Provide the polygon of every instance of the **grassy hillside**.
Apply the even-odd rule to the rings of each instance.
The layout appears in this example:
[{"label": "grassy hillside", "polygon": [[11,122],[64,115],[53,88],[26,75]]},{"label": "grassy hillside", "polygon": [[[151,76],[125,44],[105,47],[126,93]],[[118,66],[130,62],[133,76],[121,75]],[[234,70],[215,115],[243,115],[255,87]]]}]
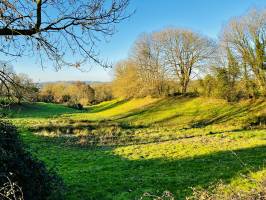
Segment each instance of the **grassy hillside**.
[{"label": "grassy hillside", "polygon": [[149,105],[158,101],[159,99],[152,98],[148,97],[144,98],[136,99],[129,100],[131,101],[123,100],[115,100],[104,102],[100,104],[93,106],[87,108],[88,112],[81,115],[79,114],[74,114],[64,115],[72,119],[79,120],[100,120],[109,119],[114,117],[119,116],[125,113],[131,113],[136,111],[141,108],[144,108]]},{"label": "grassy hillside", "polygon": [[247,178],[242,178],[249,176],[259,179],[265,175],[264,165],[266,160],[266,132],[265,128],[266,104],[265,100],[247,101],[231,104],[221,100],[201,98],[173,98],[161,99],[143,98],[145,99],[121,100],[115,100],[88,107],[84,111],[79,111],[58,105],[40,103],[31,105],[25,105],[21,108],[16,108],[9,111],[5,110],[9,115],[8,119],[12,121],[20,127],[22,136],[30,151],[38,157],[46,162],[49,167],[55,168],[63,178],[68,188],[67,199],[138,199],[145,192],[150,192],[154,194],[160,194],[166,190],[170,191],[179,199],[183,199],[193,193],[191,187],[201,187],[206,188],[221,181],[237,190],[244,190],[257,186]]}]

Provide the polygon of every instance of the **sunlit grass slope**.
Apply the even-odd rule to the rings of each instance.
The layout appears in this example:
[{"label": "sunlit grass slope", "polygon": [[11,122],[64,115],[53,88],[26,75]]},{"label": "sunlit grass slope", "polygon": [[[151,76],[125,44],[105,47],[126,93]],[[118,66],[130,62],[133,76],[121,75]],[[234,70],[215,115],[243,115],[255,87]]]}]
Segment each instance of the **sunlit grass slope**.
[{"label": "sunlit grass slope", "polygon": [[246,122],[249,118],[262,113],[266,114],[266,103],[264,100],[250,101],[243,101],[239,103],[235,103],[229,104],[223,100],[203,98],[170,98],[166,99],[163,99],[147,109],[141,110],[138,112],[130,113],[126,115],[121,118],[123,120],[130,121],[136,124],[155,125],[155,124],[169,126],[175,126],[188,127],[189,125],[193,125],[196,127],[205,126],[213,124],[229,125],[236,126]]},{"label": "sunlit grass slope", "polygon": [[116,116],[121,115],[125,113],[133,112],[135,111],[158,101],[158,99],[149,97],[145,97],[147,98],[141,98],[129,100],[115,100],[107,102],[104,102],[98,105],[94,106],[88,107],[88,111],[85,115],[85,113],[81,114],[76,114],[64,115],[66,116],[72,118],[70,119],[83,120],[100,120],[109,119]]},{"label": "sunlit grass slope", "polygon": [[[51,168],[55,168],[65,181],[67,188],[66,199],[73,200],[87,199],[104,200],[117,200],[138,199],[143,193],[148,192],[159,194],[166,190],[171,191],[177,199],[184,199],[192,194],[192,187],[201,187],[206,188],[221,181],[232,186],[236,190],[246,190],[255,186],[254,182],[250,183],[246,177],[248,175],[259,179],[265,177],[266,147],[266,132],[265,128],[266,104],[265,100],[261,99],[254,101],[244,101],[237,103],[228,103],[222,100],[203,98],[172,98],[161,99],[145,98],[126,100],[114,100],[87,107],[82,112],[59,105],[39,103],[16,108],[9,111],[9,119],[20,127],[22,137],[31,152],[46,163]],[[90,145],[90,140],[95,140],[95,146]],[[40,130],[45,130],[45,135],[39,134]],[[72,130],[71,134],[67,133]]]},{"label": "sunlit grass slope", "polygon": [[63,115],[69,119],[82,120],[102,120],[106,119],[138,126],[138,125],[150,127],[150,126],[157,127],[155,126],[162,127],[193,128],[203,128],[208,127],[209,129],[220,130],[232,130],[239,129],[251,122],[256,116],[265,115],[266,113],[266,103],[264,99],[253,101],[248,100],[237,103],[228,103],[224,100],[203,98],[172,98],[160,99],[145,98],[141,99],[135,99],[127,101],[121,100],[115,100],[103,103],[95,106],[89,107],[87,113],[78,113]]}]

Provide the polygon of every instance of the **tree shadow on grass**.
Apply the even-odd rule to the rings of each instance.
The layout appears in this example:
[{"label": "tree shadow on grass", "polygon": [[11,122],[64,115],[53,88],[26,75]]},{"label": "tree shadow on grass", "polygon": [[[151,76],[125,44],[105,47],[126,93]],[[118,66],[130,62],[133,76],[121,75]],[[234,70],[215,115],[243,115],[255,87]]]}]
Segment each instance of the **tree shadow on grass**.
[{"label": "tree shadow on grass", "polygon": [[[140,117],[143,118],[143,116],[147,116],[151,114],[151,117],[153,113],[159,112],[163,109],[169,109],[168,106],[174,103],[178,100],[178,101],[180,104],[188,102],[193,100],[193,98],[183,97],[173,97],[171,98],[165,98],[145,106],[141,108],[136,109],[124,114],[114,117],[114,120],[121,121],[134,121],[134,119],[140,119]],[[152,124],[148,124],[147,126],[151,125]]]},{"label": "tree shadow on grass", "polygon": [[215,114],[215,113],[207,118],[193,122],[191,123],[191,127],[194,128],[198,128],[203,127],[214,124],[223,123],[236,119],[239,116],[243,115],[247,115],[255,110],[261,110],[259,109],[266,107],[260,103],[262,102],[258,102],[255,104],[247,105],[240,108],[236,108],[228,111],[226,112],[219,112],[222,114]]},{"label": "tree shadow on grass", "polygon": [[[227,110],[223,107],[218,107],[211,110],[200,109],[196,109],[192,112],[179,113],[177,109],[176,113],[168,113],[165,117],[156,119],[156,118],[152,119],[154,115],[158,115],[160,112],[164,112],[170,108],[172,104],[176,107],[177,98],[171,98],[167,99],[163,99],[159,101],[140,109],[137,109],[119,116],[114,117],[113,120],[118,121],[133,122],[136,120],[145,121],[143,120],[151,121],[148,123],[144,123],[148,126],[159,125],[166,124],[181,127],[194,128],[198,128],[205,127],[209,125],[217,124],[232,121],[237,117],[247,115],[252,112],[257,111],[265,107],[263,101],[251,102],[248,104],[238,107],[237,106]],[[182,105],[194,100],[194,98],[178,98],[180,108],[182,108]]]},{"label": "tree shadow on grass", "polygon": [[[165,159],[161,158],[155,159],[148,159],[142,158],[133,160],[114,154],[113,148],[107,148],[87,149],[75,147],[66,147],[53,143],[52,139],[44,141],[40,138],[36,136],[35,140],[31,140],[31,150],[40,158],[44,160],[51,166],[57,166],[59,174],[63,177],[69,189],[67,195],[69,199],[99,199],[103,200],[114,199],[137,199],[145,192],[151,192],[155,194],[159,194],[166,190],[171,191],[177,199],[183,199],[192,194],[191,187],[201,187],[206,188],[212,184],[214,184],[221,180],[226,183],[242,174],[246,174],[251,171],[254,172],[261,170],[266,159],[266,145],[236,150],[232,154],[232,151],[223,151],[202,155],[177,159]],[[241,163],[245,163],[245,166]]]},{"label": "tree shadow on grass", "polygon": [[[169,116],[160,120],[152,122],[152,124],[158,124],[158,125],[166,123],[168,124],[172,124],[176,125],[174,122],[178,121],[178,126],[181,126],[189,128],[200,128],[215,124],[223,123],[234,120],[235,119],[240,116],[244,116],[255,111],[258,111],[265,107],[265,105],[261,104],[265,101],[258,101],[258,102],[245,105],[245,106],[233,108],[227,111],[225,111],[223,107],[217,108],[218,109],[208,110],[204,111],[196,109],[193,113],[177,113]],[[185,120],[185,121],[181,123],[179,122],[179,118],[183,118],[181,117],[189,117],[189,120]]]}]

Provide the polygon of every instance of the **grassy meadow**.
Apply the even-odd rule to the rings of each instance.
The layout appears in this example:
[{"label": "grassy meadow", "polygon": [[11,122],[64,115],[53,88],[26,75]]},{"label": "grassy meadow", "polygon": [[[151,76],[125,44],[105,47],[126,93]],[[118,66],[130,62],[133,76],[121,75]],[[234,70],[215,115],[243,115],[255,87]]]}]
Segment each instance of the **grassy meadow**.
[{"label": "grassy meadow", "polygon": [[222,100],[203,98],[187,98],[183,97],[155,98],[146,97],[137,99],[126,100],[118,99],[87,107],[81,111],[69,108],[59,104],[36,103],[13,107],[2,111],[6,115],[5,119],[10,121],[19,127],[22,138],[28,149],[32,154],[46,163],[49,168],[54,168],[63,179],[66,185],[66,199],[122,200],[127,199],[139,199],[146,192],[160,195],[166,190],[172,192],[177,199],[184,199],[192,194],[192,188],[206,188],[222,182],[230,187],[222,192],[248,190],[256,186],[256,181],[265,177],[266,147],[266,103],[264,99],[242,101],[238,103],[228,103]]}]

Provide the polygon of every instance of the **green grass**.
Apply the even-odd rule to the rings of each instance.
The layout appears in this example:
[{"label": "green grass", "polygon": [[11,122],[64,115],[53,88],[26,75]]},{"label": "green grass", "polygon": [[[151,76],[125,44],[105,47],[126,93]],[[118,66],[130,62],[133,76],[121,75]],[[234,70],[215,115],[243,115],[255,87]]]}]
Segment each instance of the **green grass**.
[{"label": "green grass", "polygon": [[[59,105],[41,103],[23,106],[22,111],[17,113],[18,108],[9,113],[8,119],[20,127],[22,137],[29,150],[51,168],[55,168],[58,174],[62,176],[68,188],[66,196],[67,199],[113,199],[117,200],[128,199],[137,199],[145,192],[150,192],[154,194],[160,194],[166,190],[171,191],[177,199],[183,199],[193,193],[191,187],[201,187],[206,188],[221,181],[239,190],[246,189],[254,185],[248,184],[243,175],[249,175],[259,178],[266,172],[264,166],[266,159],[266,131],[263,126],[250,127],[250,123],[258,116],[265,116],[266,110],[266,102],[262,100],[252,101],[245,101],[233,104],[229,104],[221,100],[198,98],[175,98],[161,99],[143,98],[145,99],[121,100],[115,100],[88,107],[82,112]],[[91,146],[90,140],[96,140],[95,144]],[[71,134],[65,134],[71,129]],[[245,129],[246,126],[253,129]]]}]

